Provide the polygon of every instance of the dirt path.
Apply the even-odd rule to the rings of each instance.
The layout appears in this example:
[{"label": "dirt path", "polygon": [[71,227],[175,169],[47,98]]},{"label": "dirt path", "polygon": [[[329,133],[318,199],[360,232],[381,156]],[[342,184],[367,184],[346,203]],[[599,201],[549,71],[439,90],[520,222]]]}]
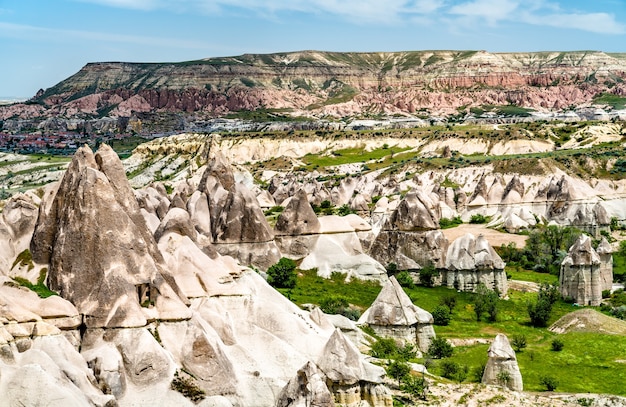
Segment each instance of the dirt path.
[{"label": "dirt path", "polygon": [[451,242],[457,238],[467,233],[471,233],[475,236],[482,234],[487,238],[492,247],[496,247],[513,242],[516,244],[517,248],[523,248],[528,237],[523,235],[518,235],[500,232],[486,227],[480,224],[463,224],[456,227],[442,230],[445,237]]}]

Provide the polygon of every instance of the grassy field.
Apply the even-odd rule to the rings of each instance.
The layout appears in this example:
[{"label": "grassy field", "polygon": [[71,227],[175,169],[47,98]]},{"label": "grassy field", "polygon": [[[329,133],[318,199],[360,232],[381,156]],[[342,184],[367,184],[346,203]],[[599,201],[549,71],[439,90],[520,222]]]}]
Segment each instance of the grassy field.
[{"label": "grassy field", "polygon": [[[511,340],[514,335],[524,335],[527,339],[527,347],[517,354],[525,391],[541,391],[546,389],[540,384],[540,376],[552,375],[558,382],[557,391],[603,393],[626,395],[626,341],[626,337],[592,333],[572,333],[557,335],[544,328],[531,327],[527,311],[527,303],[536,299],[536,294],[510,291],[508,300],[498,300],[498,317],[496,322],[477,321],[473,308],[473,294],[459,292],[443,287],[428,288],[418,286],[404,290],[416,305],[431,312],[445,297],[454,296],[457,302],[449,326],[435,326],[436,335],[449,339],[492,338],[498,333],[505,333]],[[336,296],[346,298],[351,305],[363,311],[373,302],[381,289],[376,283],[353,281],[345,284],[341,275],[335,275],[327,280],[316,276],[313,271],[300,272],[296,288],[280,291],[297,304],[319,304],[326,298]],[[450,360],[473,369],[486,362],[488,345],[457,346]],[[535,272],[510,270],[510,274],[517,279],[539,282],[553,282],[556,277]],[[553,307],[550,324],[562,316],[579,308],[559,300]],[[558,352],[551,350],[551,343],[557,337],[564,342],[563,350]],[[440,373],[436,362],[430,369],[433,373]],[[465,382],[474,380],[470,373]]]},{"label": "grassy field", "polygon": [[367,151],[362,148],[349,148],[336,150],[328,154],[308,154],[303,157],[302,161],[306,163],[308,168],[326,167],[354,163],[364,163],[373,160],[393,160],[394,156],[409,149],[407,148],[400,148],[393,146],[386,146],[382,148]]}]

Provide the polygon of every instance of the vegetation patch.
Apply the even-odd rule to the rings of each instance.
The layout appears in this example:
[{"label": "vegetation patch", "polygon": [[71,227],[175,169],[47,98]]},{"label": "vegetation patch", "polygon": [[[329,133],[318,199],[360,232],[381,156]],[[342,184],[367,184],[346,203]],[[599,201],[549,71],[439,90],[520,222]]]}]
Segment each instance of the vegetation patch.
[{"label": "vegetation patch", "polygon": [[54,291],[50,290],[44,283],[47,275],[47,268],[42,268],[36,284],[31,283],[30,281],[24,278],[20,277],[13,277],[12,279],[14,283],[18,285],[29,289],[37,294],[41,298],[47,298],[54,295],[59,295]]}]

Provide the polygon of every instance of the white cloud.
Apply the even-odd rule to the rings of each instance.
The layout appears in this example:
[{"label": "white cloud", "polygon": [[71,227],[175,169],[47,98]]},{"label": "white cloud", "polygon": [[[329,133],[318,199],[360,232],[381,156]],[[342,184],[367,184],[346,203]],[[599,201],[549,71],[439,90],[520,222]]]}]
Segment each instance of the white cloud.
[{"label": "white cloud", "polygon": [[502,20],[510,19],[513,13],[518,9],[519,1],[511,0],[476,0],[464,3],[454,6],[449,9],[449,13],[462,16],[483,18],[492,23]]},{"label": "white cloud", "polygon": [[195,49],[205,49],[210,48],[208,44],[202,42],[165,38],[141,36],[108,33],[76,30],[53,29],[28,25],[0,22],[0,37],[34,38],[38,40],[57,41],[74,40],[78,39],[82,40],[123,43],[130,43],[140,45]]},{"label": "white cloud", "polygon": [[530,24],[555,27],[560,28],[568,28],[577,29],[585,31],[603,34],[622,34],[626,33],[626,27],[622,24],[616,21],[613,15],[605,13],[571,14],[564,13],[560,14],[551,14],[542,16],[522,13],[522,21]]}]

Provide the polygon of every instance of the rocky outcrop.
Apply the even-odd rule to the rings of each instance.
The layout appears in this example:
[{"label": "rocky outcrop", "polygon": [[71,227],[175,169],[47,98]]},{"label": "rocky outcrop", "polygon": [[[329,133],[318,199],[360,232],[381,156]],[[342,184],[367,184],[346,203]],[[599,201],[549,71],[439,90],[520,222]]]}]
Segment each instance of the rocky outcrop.
[{"label": "rocky outcrop", "polygon": [[218,252],[223,255],[229,255],[239,260],[242,264],[255,266],[265,270],[279,260],[280,253],[273,239],[273,233],[254,195],[244,184],[235,181],[234,175],[229,163],[218,150],[211,157],[199,185],[199,191],[206,195],[210,214],[211,239]]},{"label": "rocky outcrop", "polygon": [[503,386],[515,391],[523,391],[523,383],[522,378],[517,361],[515,353],[511,347],[508,338],[503,334],[498,334],[488,350],[488,359],[482,379],[482,383]]},{"label": "rocky outcrop", "polygon": [[49,264],[48,286],[74,304],[84,316],[87,327],[120,327],[143,326],[151,319],[187,319],[191,316],[181,299],[171,278],[162,267],[162,259],[155,242],[146,225],[134,195],[126,179],[124,170],[116,154],[104,144],[95,156],[88,147],[81,148],[74,157],[51,203],[45,203],[40,206],[39,218],[31,243],[32,258],[39,263]]},{"label": "rocky outcrop", "polygon": [[442,272],[443,285],[459,290],[473,292],[482,283],[488,288],[497,291],[501,296],[506,296],[507,290],[507,279],[504,270],[505,264],[483,235],[475,236],[469,233],[456,239],[449,247],[446,256],[445,268]]},{"label": "rocky outcrop", "polygon": [[602,291],[608,290],[612,290],[613,280],[613,259],[612,255],[613,251],[611,245],[603,235],[600,242],[595,250],[598,255],[600,259],[600,283]]},{"label": "rocky outcrop", "polygon": [[433,324],[433,318],[430,313],[414,305],[395,278],[391,277],[372,304],[359,319],[359,324],[367,324],[380,336],[393,338],[402,345],[407,344],[416,345],[417,349],[426,353],[435,335]]},{"label": "rocky outcrop", "polygon": [[[559,280],[559,286],[561,294],[564,297],[573,299],[577,303],[584,305],[599,306],[602,300],[602,291],[604,287],[612,285],[612,271],[609,282],[608,268],[608,264],[603,265],[603,261],[592,246],[591,238],[583,233],[576,241],[569,250],[561,265]],[[604,255],[604,262],[608,262],[608,258]]]},{"label": "rocky outcrop", "polygon": [[363,360],[362,356],[351,342],[337,329],[332,335],[326,345],[317,363],[307,362],[287,384],[278,396],[276,407],[314,406],[326,407],[335,406],[370,406],[391,407],[392,403],[391,393],[383,384],[384,369]]},{"label": "rocky outcrop", "polygon": [[396,264],[399,270],[418,270],[430,264],[438,268],[444,267],[445,261],[445,254],[448,246],[448,242],[439,229],[440,207],[436,201],[419,190],[415,190],[408,193],[391,214],[384,222],[384,226],[377,236],[369,251],[371,256],[383,264],[387,265],[391,263]]},{"label": "rocky outcrop", "polygon": [[278,218],[276,224],[275,229],[279,234],[291,236],[298,235],[309,235],[319,233],[320,229],[320,223],[309,202],[306,192],[301,188],[291,199]]}]

